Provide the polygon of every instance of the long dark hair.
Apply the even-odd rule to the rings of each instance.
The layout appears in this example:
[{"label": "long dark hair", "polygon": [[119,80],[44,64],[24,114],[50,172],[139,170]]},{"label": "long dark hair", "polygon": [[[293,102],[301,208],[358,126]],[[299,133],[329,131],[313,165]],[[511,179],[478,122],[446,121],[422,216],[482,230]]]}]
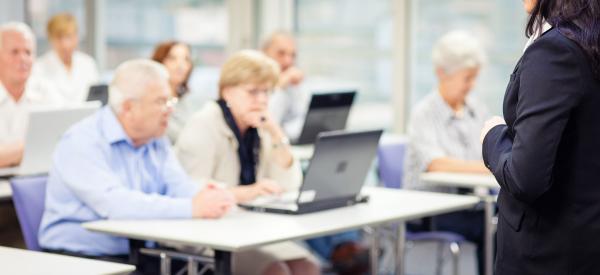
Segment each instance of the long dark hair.
[{"label": "long dark hair", "polygon": [[526,28],[526,35],[529,37],[542,31],[543,23],[547,22],[551,25],[556,28],[564,35],[578,44],[585,52],[590,60],[593,72],[597,79],[600,79],[600,0],[539,0],[533,9]]},{"label": "long dark hair", "polygon": [[[185,43],[177,41],[167,41],[157,45],[152,55],[152,60],[162,63],[164,62],[172,48],[177,45],[184,45],[188,50],[191,54],[191,49],[189,45]],[[188,82],[193,69],[193,65],[192,63],[190,69],[187,73],[184,81],[177,89],[176,93],[179,98],[189,92]]]}]

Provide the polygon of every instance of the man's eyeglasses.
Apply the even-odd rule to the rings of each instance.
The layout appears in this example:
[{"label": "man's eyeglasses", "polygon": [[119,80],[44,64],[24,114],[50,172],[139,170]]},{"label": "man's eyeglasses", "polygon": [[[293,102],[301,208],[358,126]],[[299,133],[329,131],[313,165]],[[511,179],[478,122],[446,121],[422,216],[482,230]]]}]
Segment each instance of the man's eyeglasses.
[{"label": "man's eyeglasses", "polygon": [[176,97],[171,97],[167,99],[157,99],[155,102],[157,105],[161,107],[163,111],[166,111],[173,108],[177,105],[179,99]]}]

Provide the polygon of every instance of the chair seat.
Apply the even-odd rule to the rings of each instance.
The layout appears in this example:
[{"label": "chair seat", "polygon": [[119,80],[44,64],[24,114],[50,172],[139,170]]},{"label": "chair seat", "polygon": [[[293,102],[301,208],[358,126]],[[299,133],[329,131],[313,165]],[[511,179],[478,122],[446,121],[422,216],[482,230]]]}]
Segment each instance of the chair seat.
[{"label": "chair seat", "polygon": [[430,231],[426,232],[406,232],[406,240],[411,241],[435,241],[452,242],[461,243],[465,241],[465,238],[461,235],[452,232],[440,231]]}]

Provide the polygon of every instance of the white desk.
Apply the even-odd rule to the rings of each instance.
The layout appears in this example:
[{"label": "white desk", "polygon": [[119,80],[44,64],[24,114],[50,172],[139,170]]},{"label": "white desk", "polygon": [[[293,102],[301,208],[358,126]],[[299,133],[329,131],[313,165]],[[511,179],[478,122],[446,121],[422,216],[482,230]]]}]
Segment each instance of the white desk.
[{"label": "white desk", "polygon": [[240,210],[231,213],[219,220],[158,220],[136,221],[98,221],[82,225],[89,230],[139,240],[147,240],[211,248],[215,250],[215,260],[216,274],[230,274],[230,253],[282,241],[304,239],[372,226],[376,226],[391,222],[398,222],[402,223],[398,228],[399,241],[397,245],[397,274],[403,273],[404,221],[470,208],[480,202],[477,197],[377,188],[372,187],[363,189],[370,197],[370,201],[363,204],[303,215],[288,215],[259,213]]},{"label": "white desk", "polygon": [[2,274],[38,275],[43,274],[81,275],[88,274],[127,274],[135,270],[135,267],[131,265],[114,263],[109,262],[61,255],[4,247],[0,247],[0,270]]},{"label": "white desk", "polygon": [[4,200],[8,200],[12,198],[12,191],[9,184],[8,180],[0,180],[0,201]]},{"label": "white desk", "polygon": [[421,180],[428,183],[439,185],[457,187],[475,188],[482,187],[490,189],[496,189],[500,187],[493,175],[470,174],[460,173],[429,172],[431,173],[423,173],[421,176]]},{"label": "white desk", "polygon": [[[485,188],[489,190],[492,189],[498,189],[500,187],[493,175],[485,175],[458,173],[452,173],[432,172],[430,173],[422,173],[420,179],[425,183],[441,186],[475,188]],[[494,242],[493,242],[495,227],[493,220],[495,198],[486,192],[487,195],[481,197],[481,201],[484,202],[485,222],[484,250],[485,258],[485,275],[492,275],[493,269]]]}]

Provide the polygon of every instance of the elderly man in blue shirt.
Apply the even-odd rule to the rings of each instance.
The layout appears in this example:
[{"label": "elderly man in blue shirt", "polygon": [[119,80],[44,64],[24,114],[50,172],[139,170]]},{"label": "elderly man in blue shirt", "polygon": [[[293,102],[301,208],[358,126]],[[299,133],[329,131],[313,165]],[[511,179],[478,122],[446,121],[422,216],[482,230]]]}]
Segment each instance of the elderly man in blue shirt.
[{"label": "elderly man in blue shirt", "polygon": [[115,77],[110,86],[110,104],[69,129],[58,144],[53,157],[53,164],[48,180],[45,210],[39,232],[39,240],[41,247],[48,251],[98,258],[114,257],[121,258],[128,253],[129,247],[126,239],[91,232],[84,229],[82,223],[106,219],[125,219],[218,218],[225,214],[234,204],[234,198],[230,192],[210,184],[199,191],[200,184],[191,181],[181,167],[170,147],[170,143],[164,136],[173,102],[170,98],[167,71],[161,64],[149,60],[134,60],[125,62],[117,68]]}]

